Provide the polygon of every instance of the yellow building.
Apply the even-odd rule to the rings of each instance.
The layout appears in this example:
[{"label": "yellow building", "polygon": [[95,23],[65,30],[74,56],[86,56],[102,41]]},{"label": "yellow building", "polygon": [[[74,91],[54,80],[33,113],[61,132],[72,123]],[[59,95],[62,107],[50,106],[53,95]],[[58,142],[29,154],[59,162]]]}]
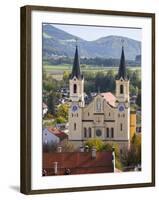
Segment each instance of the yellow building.
[{"label": "yellow building", "polygon": [[136,132],[136,111],[131,111],[130,114],[130,139],[132,139],[132,138]]}]

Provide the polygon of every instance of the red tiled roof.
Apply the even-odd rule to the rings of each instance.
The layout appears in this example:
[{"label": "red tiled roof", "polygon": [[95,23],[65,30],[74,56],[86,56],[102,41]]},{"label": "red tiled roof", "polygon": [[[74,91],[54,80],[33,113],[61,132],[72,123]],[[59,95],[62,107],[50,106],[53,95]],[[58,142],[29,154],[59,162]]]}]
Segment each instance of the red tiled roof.
[{"label": "red tiled roof", "polygon": [[45,169],[48,173],[48,175],[53,175],[54,170],[53,165],[54,167],[54,162],[58,162],[58,175],[64,175],[66,169],[70,169],[72,175],[73,174],[79,174],[96,173],[100,173],[113,172],[112,156],[112,152],[97,152],[96,154],[96,158],[92,158],[91,153],[92,152],[61,152],[59,153],[44,153],[43,156],[43,169]]},{"label": "red tiled roof", "polygon": [[115,107],[115,104],[116,98],[111,92],[107,92],[105,93],[101,93],[101,94],[111,106]]},{"label": "red tiled roof", "polygon": [[67,139],[68,137],[68,135],[60,130],[54,127],[50,127],[49,126],[48,131],[60,138],[60,140]]}]

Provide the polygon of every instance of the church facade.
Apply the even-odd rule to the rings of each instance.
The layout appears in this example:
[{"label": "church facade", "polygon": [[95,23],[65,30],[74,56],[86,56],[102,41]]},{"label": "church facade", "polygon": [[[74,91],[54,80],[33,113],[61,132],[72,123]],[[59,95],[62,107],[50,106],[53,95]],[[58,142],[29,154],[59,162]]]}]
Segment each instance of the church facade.
[{"label": "church facade", "polygon": [[88,105],[85,104],[84,95],[84,78],[80,70],[80,65],[78,51],[78,47],[76,46],[74,61],[72,71],[69,82],[70,95],[69,112],[69,141],[72,141],[77,147],[83,145],[85,141],[94,138],[98,138],[105,142],[118,143],[120,147],[129,145],[130,137],[130,113],[129,90],[129,81],[126,74],[126,68],[125,61],[124,48],[122,47],[120,62],[118,73],[116,80],[116,84],[115,95],[110,92],[102,93],[98,93]]}]

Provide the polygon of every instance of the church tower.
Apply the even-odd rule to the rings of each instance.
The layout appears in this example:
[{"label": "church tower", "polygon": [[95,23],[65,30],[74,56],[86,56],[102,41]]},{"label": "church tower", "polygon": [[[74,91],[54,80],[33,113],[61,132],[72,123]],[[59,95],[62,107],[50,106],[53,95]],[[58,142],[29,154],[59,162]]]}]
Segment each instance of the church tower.
[{"label": "church tower", "polygon": [[127,76],[126,70],[125,57],[124,52],[124,48],[122,45],[122,50],[121,55],[119,68],[118,73],[116,80],[116,106],[117,110],[116,115],[116,122],[117,120],[116,127],[116,136],[119,140],[128,141],[129,143],[130,133],[130,114],[129,95],[129,80]]},{"label": "church tower", "polygon": [[69,84],[70,96],[69,115],[69,140],[82,140],[82,108],[83,108],[85,104],[84,99],[84,80],[83,76],[80,71],[80,64],[77,44],[76,47],[73,65],[72,72],[70,76]]},{"label": "church tower", "polygon": [[70,100],[73,102],[80,102],[80,106],[84,107],[84,80],[83,76],[80,71],[80,65],[78,51],[78,47],[76,46],[75,54],[74,59],[72,71],[69,82],[70,96]]}]

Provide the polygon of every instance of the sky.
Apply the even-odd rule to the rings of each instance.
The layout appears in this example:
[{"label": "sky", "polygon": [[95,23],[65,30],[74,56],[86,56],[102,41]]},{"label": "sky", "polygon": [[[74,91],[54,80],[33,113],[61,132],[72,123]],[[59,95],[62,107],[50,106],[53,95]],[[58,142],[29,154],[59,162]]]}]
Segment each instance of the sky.
[{"label": "sky", "polygon": [[111,27],[97,27],[89,26],[65,25],[61,25],[53,24],[55,27],[65,31],[71,34],[79,37],[85,40],[90,41],[98,39],[102,37],[105,37],[111,35],[116,35],[121,36],[128,37],[135,40],[141,41],[142,34],[142,30],[140,29],[131,28]]}]

